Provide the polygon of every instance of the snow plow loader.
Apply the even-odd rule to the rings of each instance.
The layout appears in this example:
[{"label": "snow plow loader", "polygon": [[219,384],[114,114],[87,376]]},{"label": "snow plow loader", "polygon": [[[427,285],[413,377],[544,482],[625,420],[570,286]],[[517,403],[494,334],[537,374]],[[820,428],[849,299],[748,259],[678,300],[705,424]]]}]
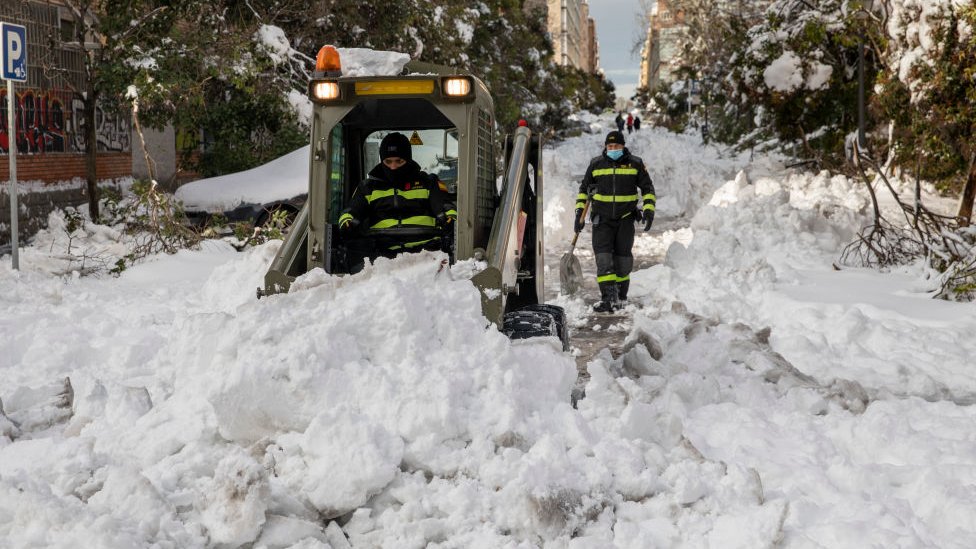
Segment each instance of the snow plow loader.
[{"label": "snow plow loader", "polygon": [[483,315],[513,339],[554,335],[569,349],[565,315],[560,307],[544,304],[544,262],[541,139],[522,124],[496,148],[494,104],[487,87],[474,75],[456,73],[445,67],[413,62],[407,64],[401,76],[343,76],[338,51],[326,45],[319,53],[308,91],[314,107],[311,126],[308,200],[297,217],[270,268],[258,296],[286,292],[295,278],[318,266],[331,274],[349,274],[361,267],[361,259],[375,259],[371,230],[339,231],[338,221],[357,187],[379,160],[379,143],[385,135],[395,131],[410,137],[413,157],[425,172],[437,175],[457,213],[457,220],[446,227],[404,228],[410,238],[437,240],[452,261],[475,259],[488,265],[471,279],[481,293]]}]

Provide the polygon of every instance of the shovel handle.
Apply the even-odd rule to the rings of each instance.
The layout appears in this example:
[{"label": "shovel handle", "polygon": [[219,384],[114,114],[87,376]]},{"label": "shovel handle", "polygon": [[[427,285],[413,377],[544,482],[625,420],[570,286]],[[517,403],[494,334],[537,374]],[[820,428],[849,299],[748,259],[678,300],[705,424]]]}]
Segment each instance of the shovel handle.
[{"label": "shovel handle", "polygon": [[[582,211],[580,215],[579,220],[584,220],[586,216],[590,204],[590,200],[587,200]],[[576,231],[571,242],[571,250],[575,248],[576,243],[579,236],[580,232]]]}]

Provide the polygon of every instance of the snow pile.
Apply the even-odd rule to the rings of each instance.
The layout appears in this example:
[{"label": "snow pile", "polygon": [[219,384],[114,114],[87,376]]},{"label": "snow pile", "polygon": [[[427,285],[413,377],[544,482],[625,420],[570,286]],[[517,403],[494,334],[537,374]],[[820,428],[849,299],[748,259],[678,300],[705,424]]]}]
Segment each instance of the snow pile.
[{"label": "snow pile", "polygon": [[[774,284],[795,282],[795,268],[831,262],[834,253],[854,236],[852,229],[864,221],[858,214],[867,204],[863,194],[858,194],[845,178],[821,176],[816,185],[805,177],[795,177],[786,182],[792,189],[775,180],[763,178],[753,184],[741,173],[736,179],[728,182],[717,191],[708,205],[700,209],[691,222],[694,238],[688,248],[677,242],[668,249],[665,265],[642,274],[636,282],[666,295],[672,282],[682,288],[694,288],[698,295],[689,303],[696,311],[728,321],[737,320],[762,325],[756,317],[750,316],[755,306]],[[687,302],[689,297],[679,292],[672,297]],[[814,190],[807,193],[804,182]],[[729,311],[735,311],[734,318],[728,318]]]},{"label": "snow pile", "polygon": [[[923,267],[905,268],[883,279],[874,273],[858,269],[832,270],[842,247],[854,239],[854,231],[869,222],[867,192],[841,176],[805,175],[778,181],[766,178],[749,185],[743,178],[728,182],[692,220],[693,239],[687,247],[677,242],[670,247],[664,264],[634,275],[635,285],[654,294],[657,299],[682,301],[695,311],[729,322],[743,322],[757,327],[774,326],[773,338],[784,355],[803,370],[825,380],[853,375],[885,390],[922,396],[949,395],[964,399],[976,391],[976,377],[956,369],[958,348],[947,349],[931,342],[953,340],[972,353],[976,347],[963,335],[975,325],[968,313],[972,306],[931,302],[930,286],[922,280]],[[825,329],[811,332],[812,325],[825,325]]]},{"label": "snow pile", "polygon": [[[405,546],[436,538],[458,545],[494,546],[586,535],[596,547],[611,540],[618,520],[628,524],[624,539],[704,539],[711,528],[684,534],[675,520],[713,521],[747,506],[774,536],[783,505],[765,511],[753,476],[701,461],[680,444],[680,433],[666,420],[647,423],[643,405],[625,403],[619,382],[595,364],[589,399],[577,413],[568,404],[577,369],[553,340],[513,343],[483,321],[478,292],[468,281],[437,273],[441,255],[422,254],[381,261],[357,276],[337,278],[315,271],[298,280],[294,292],[257,301],[246,300],[275,247],[267,244],[214,269],[199,295],[184,303],[168,292],[148,296],[139,311],[128,308],[133,295],[101,281],[78,280],[63,289],[99,292],[103,320],[65,299],[48,304],[64,315],[44,331],[53,334],[80,323],[77,340],[90,339],[96,348],[58,341],[49,351],[75,349],[72,360],[56,353],[42,370],[47,377],[70,375],[73,386],[71,413],[44,408],[41,397],[10,399],[6,414],[24,430],[0,439],[0,533],[17,545],[91,539],[106,547],[172,542],[180,546],[262,544],[284,546],[305,539],[326,540],[327,532],[317,520],[353,513],[342,530],[356,546]],[[35,308],[29,287],[38,280],[19,280],[6,273],[3,280],[14,289],[13,312],[21,318]],[[25,340],[3,363],[4,372],[30,361],[39,349]],[[120,324],[130,328],[107,355],[96,350],[109,342],[99,335]],[[156,272],[180,269],[197,251],[160,259]],[[116,282],[121,288],[144,281],[152,265],[142,265]],[[673,515],[669,508],[700,501],[703,507]],[[24,421],[30,415],[47,418],[46,423]],[[668,534],[653,533],[666,524]]]}]

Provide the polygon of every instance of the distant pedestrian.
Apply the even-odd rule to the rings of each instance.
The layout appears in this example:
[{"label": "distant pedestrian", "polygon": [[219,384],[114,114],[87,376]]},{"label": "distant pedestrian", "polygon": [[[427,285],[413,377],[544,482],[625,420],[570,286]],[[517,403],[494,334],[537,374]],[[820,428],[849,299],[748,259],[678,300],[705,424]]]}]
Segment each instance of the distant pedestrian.
[{"label": "distant pedestrian", "polygon": [[632,133],[632,132],[634,128],[634,119],[633,115],[628,113],[628,115],[626,121],[626,125],[628,133],[628,134]]},{"label": "distant pedestrian", "polygon": [[622,113],[617,113],[617,115],[615,119],[616,127],[617,125],[617,130],[621,132],[623,131],[625,122]]},{"label": "distant pedestrian", "polygon": [[641,120],[639,116],[635,116],[634,119],[634,129],[635,131],[639,131],[641,123]]}]

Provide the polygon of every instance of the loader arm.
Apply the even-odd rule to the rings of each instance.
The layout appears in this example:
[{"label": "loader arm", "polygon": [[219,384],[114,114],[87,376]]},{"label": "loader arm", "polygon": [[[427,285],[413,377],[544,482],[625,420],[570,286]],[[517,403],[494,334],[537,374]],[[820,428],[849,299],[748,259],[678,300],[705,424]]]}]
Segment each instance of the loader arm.
[{"label": "loader arm", "polygon": [[[490,321],[500,326],[504,315],[516,301],[519,305],[541,303],[544,294],[542,253],[544,249],[542,238],[541,169],[538,168],[539,144],[533,142],[531,130],[524,126],[518,128],[512,137],[506,160],[506,167],[498,209],[495,215],[485,256],[487,267],[472,278],[472,282],[480,289],[483,313]],[[534,190],[529,183],[529,164],[536,168]]]}]

